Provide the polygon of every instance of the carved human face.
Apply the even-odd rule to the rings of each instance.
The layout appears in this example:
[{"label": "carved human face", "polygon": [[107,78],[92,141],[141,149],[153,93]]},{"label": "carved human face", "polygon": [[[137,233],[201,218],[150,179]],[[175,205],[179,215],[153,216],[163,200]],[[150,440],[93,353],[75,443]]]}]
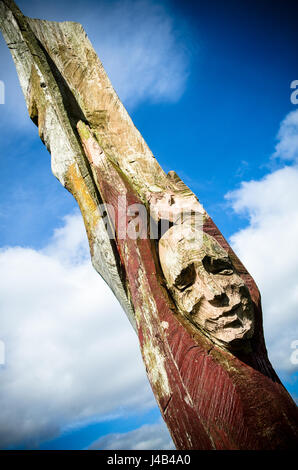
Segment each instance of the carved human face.
[{"label": "carved human face", "polygon": [[162,269],[170,291],[180,311],[195,325],[201,329],[217,342],[228,347],[239,346],[239,340],[248,339],[253,336],[254,319],[253,306],[249,291],[233,265],[227,253],[212,236],[191,228],[182,224],[170,228],[159,241],[159,254]]}]

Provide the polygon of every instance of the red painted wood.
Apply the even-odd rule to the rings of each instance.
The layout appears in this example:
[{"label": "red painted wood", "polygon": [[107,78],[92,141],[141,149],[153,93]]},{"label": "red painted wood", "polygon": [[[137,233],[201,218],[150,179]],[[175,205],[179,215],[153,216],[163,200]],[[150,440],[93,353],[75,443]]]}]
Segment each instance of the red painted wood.
[{"label": "red painted wood", "polygon": [[[229,251],[251,293],[254,302],[257,319],[257,331],[254,341],[254,352],[244,357],[237,357],[218,347],[196,330],[186,329],[184,321],[176,310],[164,284],[157,257],[155,245],[149,238],[134,240],[117,238],[117,245],[127,278],[127,283],[135,309],[141,312],[138,321],[138,330],[141,350],[146,364],[144,352],[146,343],[157,349],[164,362],[170,393],[165,393],[152,379],[152,371],[146,370],[159,407],[178,449],[287,449],[296,448],[298,441],[297,424],[298,420],[297,407],[278,379],[268,359],[264,343],[259,292],[253,280],[230,248],[210,218],[205,225],[204,230],[216,238],[223,247]],[[97,168],[97,179],[101,195],[104,201],[112,206],[116,215],[116,235],[119,231],[118,222],[118,196],[125,194],[128,205],[141,202],[129,185],[112,165],[109,169],[109,178],[105,177],[106,168]],[[148,309],[148,298],[151,302],[152,307]],[[165,322],[169,325],[166,329],[162,328]],[[114,184],[107,183],[113,179]]]}]

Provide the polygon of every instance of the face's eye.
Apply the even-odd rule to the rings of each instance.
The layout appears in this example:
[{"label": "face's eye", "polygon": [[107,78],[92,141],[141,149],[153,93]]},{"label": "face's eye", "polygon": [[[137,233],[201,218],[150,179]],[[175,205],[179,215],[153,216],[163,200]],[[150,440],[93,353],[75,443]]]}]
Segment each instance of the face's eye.
[{"label": "face's eye", "polygon": [[212,274],[229,275],[233,274],[234,270],[231,262],[229,258],[228,257],[224,258],[214,258],[210,256],[206,255],[203,259],[202,262],[204,267],[206,271]]},{"label": "face's eye", "polygon": [[182,270],[178,276],[176,277],[174,285],[181,291],[183,291],[184,290],[195,282],[196,274],[195,268],[193,263],[192,263]]}]

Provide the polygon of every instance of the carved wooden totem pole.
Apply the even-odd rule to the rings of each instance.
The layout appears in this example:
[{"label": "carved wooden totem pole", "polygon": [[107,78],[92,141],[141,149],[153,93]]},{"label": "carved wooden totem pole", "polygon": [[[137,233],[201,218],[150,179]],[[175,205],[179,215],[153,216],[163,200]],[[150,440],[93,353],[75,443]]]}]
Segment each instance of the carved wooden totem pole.
[{"label": "carved wooden totem pole", "polygon": [[148,377],[161,412],[178,449],[290,449],[298,445],[297,408],[275,373],[268,359],[263,334],[260,295],[256,285],[196,197],[174,172],[164,173],[122,105],[81,25],[70,22],[58,23],[26,18],[12,0],[0,0],[0,26],[15,63],[31,119],[38,125],[40,137],[50,152],[53,173],[77,200],[83,216],[89,242],[93,266],[109,285],[120,302],[137,334]]}]

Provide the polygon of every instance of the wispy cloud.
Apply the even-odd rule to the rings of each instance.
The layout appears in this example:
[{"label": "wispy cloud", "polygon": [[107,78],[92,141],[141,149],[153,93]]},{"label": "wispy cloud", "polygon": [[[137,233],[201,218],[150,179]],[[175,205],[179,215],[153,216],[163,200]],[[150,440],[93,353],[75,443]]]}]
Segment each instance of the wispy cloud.
[{"label": "wispy cloud", "polygon": [[111,415],[122,416],[155,406],[155,401],[146,376],[139,349],[137,337],[109,288],[91,266],[85,231],[79,214],[66,218],[64,227],[56,231],[50,243],[40,251],[16,247],[0,251],[0,286],[1,308],[0,338],[6,345],[6,365],[0,371],[0,392],[1,402],[0,429],[0,448],[21,443],[33,448],[43,441],[55,437],[67,426],[99,420]]},{"label": "wispy cloud", "polygon": [[91,450],[111,450],[115,449],[120,450],[166,450],[175,449],[174,445],[164,422],[160,422],[152,425],[145,425],[132,431],[125,433],[119,433],[109,434],[95,441],[89,448]]},{"label": "wispy cloud", "polygon": [[[110,78],[113,85],[121,99],[130,110],[145,102],[173,102],[179,100],[185,89],[190,67],[189,56],[183,38],[186,34],[189,40],[190,31],[180,19],[164,5],[159,2],[151,0],[117,0],[92,2],[87,9],[85,2],[81,0],[74,3],[68,0],[61,2],[54,0],[49,3],[34,1],[22,1],[18,2],[24,13],[29,16],[58,21],[70,20],[80,22],[84,27]],[[12,115],[17,126],[17,115],[22,121],[26,112],[20,88],[17,84],[14,66],[4,43],[1,37],[0,46],[0,54],[1,68],[0,79],[6,83],[7,113]]]},{"label": "wispy cloud", "polygon": [[189,64],[188,59],[177,23],[160,3],[143,0],[137,2],[129,0],[113,3],[111,7],[103,9],[102,14],[98,14],[100,26],[94,27],[94,21],[86,19],[86,24],[91,24],[90,31],[96,50],[106,69],[117,92],[126,105],[133,107],[143,102],[178,101],[184,91],[189,70]]}]

